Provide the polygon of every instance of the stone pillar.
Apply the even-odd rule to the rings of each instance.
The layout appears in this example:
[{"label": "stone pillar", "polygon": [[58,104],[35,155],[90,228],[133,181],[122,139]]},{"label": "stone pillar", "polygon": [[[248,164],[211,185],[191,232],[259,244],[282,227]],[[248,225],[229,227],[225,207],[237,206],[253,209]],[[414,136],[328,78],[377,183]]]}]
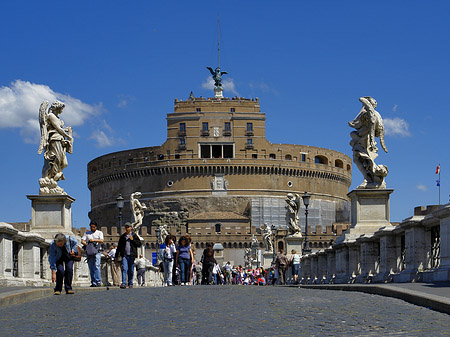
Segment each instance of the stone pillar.
[{"label": "stone pillar", "polygon": [[336,268],[335,283],[346,283],[348,280],[350,275],[349,274],[349,253],[347,245],[340,243],[341,244],[336,244],[334,247],[336,252],[335,257],[336,264]]},{"label": "stone pillar", "polygon": [[302,282],[306,284],[308,284],[311,278],[311,259],[310,255],[309,255],[302,257],[302,275],[303,279]]},{"label": "stone pillar", "polygon": [[318,259],[318,282],[320,283],[324,283],[327,278],[327,252],[323,250],[317,253]]},{"label": "stone pillar", "polygon": [[[41,253],[40,248],[40,244],[38,240],[31,238],[33,237],[29,237],[22,243],[23,259],[21,265],[22,268],[20,268],[22,271],[20,276],[26,278],[40,280],[40,257]],[[40,239],[44,242],[43,238]]]},{"label": "stone pillar", "polygon": [[376,268],[378,263],[379,250],[378,249],[378,243],[373,236],[369,235],[365,235],[357,240],[360,244],[360,265],[361,273],[357,277],[356,282],[361,283],[366,283],[370,282],[373,277],[377,272]]},{"label": "stone pillar", "polygon": [[4,279],[13,277],[13,237],[18,231],[12,226],[6,223],[0,223],[0,281],[0,285],[6,285]]},{"label": "stone pillar", "polygon": [[335,276],[336,272],[336,252],[332,247],[325,249],[326,254],[327,264],[327,276],[326,283],[334,283]]},{"label": "stone pillar", "polygon": [[315,284],[316,284],[318,279],[318,258],[317,253],[313,253],[309,255],[310,257],[311,264],[310,265],[311,273],[310,282],[308,283]]},{"label": "stone pillar", "polygon": [[356,243],[357,242],[352,240],[347,242],[348,250],[348,263],[349,271],[348,278],[347,282],[349,282],[353,283],[356,279],[357,276],[361,273],[360,262],[360,246]]},{"label": "stone pillar", "polygon": [[27,198],[32,201],[32,206],[31,229],[33,232],[41,235],[46,239],[53,239],[55,234],[60,233],[73,236],[71,218],[71,204],[76,200],[68,195],[49,195],[27,195]]},{"label": "stone pillar", "polygon": [[440,263],[438,268],[434,272],[433,277],[434,281],[450,281],[450,205],[447,205],[442,209],[437,212],[437,214],[440,218]]},{"label": "stone pillar", "polygon": [[379,238],[380,248],[380,256],[379,269],[377,275],[374,275],[373,282],[386,282],[394,273],[398,272],[397,265],[397,239],[394,232],[394,228],[389,227],[387,228],[381,229],[375,233],[375,237]]}]

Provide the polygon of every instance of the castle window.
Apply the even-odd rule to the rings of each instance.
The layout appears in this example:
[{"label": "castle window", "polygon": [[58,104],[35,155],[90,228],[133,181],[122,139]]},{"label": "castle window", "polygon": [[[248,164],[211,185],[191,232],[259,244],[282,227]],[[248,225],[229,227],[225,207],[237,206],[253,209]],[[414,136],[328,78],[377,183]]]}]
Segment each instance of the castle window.
[{"label": "castle window", "polygon": [[185,145],[186,143],[185,138],[180,138],[180,145]]},{"label": "castle window", "polygon": [[302,163],[303,162],[307,161],[306,160],[306,154],[302,153],[301,156]]},{"label": "castle window", "polygon": [[225,126],[224,130],[227,131],[231,131],[231,126],[230,122],[225,122]]},{"label": "castle window", "polygon": [[158,160],[163,160],[164,158],[164,154],[159,154],[158,156]]},{"label": "castle window", "polygon": [[292,156],[290,154],[286,154],[288,155],[285,155],[285,160],[292,160]]},{"label": "castle window", "polygon": [[347,171],[350,171],[351,169],[351,165],[347,164]]},{"label": "castle window", "polygon": [[218,222],[215,226],[215,232],[219,234],[221,233],[221,226],[223,226],[219,223]]},{"label": "castle window", "polygon": [[247,144],[253,144],[252,141],[252,139],[250,138],[247,139]]},{"label": "castle window", "polygon": [[252,159],[257,159],[257,154],[252,154]]},{"label": "castle window", "polygon": [[253,131],[253,123],[247,123],[247,131]]},{"label": "castle window", "polygon": [[208,122],[203,122],[202,125],[202,131],[208,131],[209,130],[208,126]]},{"label": "castle window", "polygon": [[175,154],[175,159],[180,159],[180,155],[179,154]]},{"label": "castle window", "polygon": [[184,123],[180,123],[179,127],[180,127],[179,131],[184,132],[186,131],[186,124]]},{"label": "castle window", "polygon": [[197,112],[201,112],[201,108],[197,108],[196,110]]},{"label": "castle window", "polygon": [[269,159],[276,159],[276,155],[274,153],[270,153],[272,154],[269,154]]},{"label": "castle window", "polygon": [[328,158],[325,157],[325,156],[317,155],[319,156],[315,156],[315,162],[316,164],[320,164],[327,165],[328,163]]},{"label": "castle window", "polygon": [[233,158],[233,146],[231,145],[223,145],[223,158]]},{"label": "castle window", "polygon": [[235,112],[235,108],[231,108],[230,111],[231,112]]},{"label": "castle window", "polygon": [[336,161],[335,159],[335,166],[339,168],[343,168],[344,167],[343,164],[342,160],[337,159]]},{"label": "castle window", "polygon": [[211,146],[209,145],[202,145],[200,146],[201,156],[199,157],[204,158],[211,158]]}]

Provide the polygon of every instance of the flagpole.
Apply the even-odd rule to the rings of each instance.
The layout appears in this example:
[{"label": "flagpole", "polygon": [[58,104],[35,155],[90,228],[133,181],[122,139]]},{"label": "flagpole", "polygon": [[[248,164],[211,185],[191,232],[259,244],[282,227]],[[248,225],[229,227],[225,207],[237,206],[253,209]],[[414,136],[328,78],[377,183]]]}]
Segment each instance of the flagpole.
[{"label": "flagpole", "polygon": [[[440,174],[440,169],[439,170],[439,207],[441,204],[441,197],[440,199],[441,195],[440,190],[441,185]],[[439,168],[440,168],[440,164],[439,163]]]}]

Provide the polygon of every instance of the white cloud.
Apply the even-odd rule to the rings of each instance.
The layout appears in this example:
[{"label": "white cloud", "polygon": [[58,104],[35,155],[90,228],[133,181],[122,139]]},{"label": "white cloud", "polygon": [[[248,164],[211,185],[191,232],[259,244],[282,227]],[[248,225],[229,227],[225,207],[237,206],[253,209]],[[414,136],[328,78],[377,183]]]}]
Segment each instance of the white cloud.
[{"label": "white cloud", "polygon": [[69,95],[56,92],[46,85],[31,83],[27,81],[17,80],[8,86],[0,87],[0,128],[19,128],[25,142],[30,143],[35,143],[39,141],[40,135],[38,117],[39,105],[45,100],[51,102],[57,99],[65,103],[66,106],[61,117],[66,125],[75,126],[82,125],[87,119],[100,113],[102,108],[101,104],[97,105],[86,104],[80,100]]},{"label": "white cloud", "polygon": [[393,111],[395,113],[397,110],[398,106],[399,105],[395,104],[392,109],[392,113]]},{"label": "white cloud", "polygon": [[130,103],[134,101],[136,99],[132,96],[126,95],[120,95],[119,97],[119,101],[117,105],[118,108],[125,108]]},{"label": "white cloud", "polygon": [[[227,78],[222,80],[222,85],[224,92],[230,92],[236,96],[240,96],[235,87],[234,80],[231,78]],[[202,84],[202,88],[209,90],[214,90],[214,81],[212,77],[208,77]]]},{"label": "white cloud", "polygon": [[396,117],[394,118],[387,118],[383,119],[386,132],[387,135],[395,135],[407,137],[411,136],[408,123],[403,119]]},{"label": "white cloud", "polygon": [[426,190],[427,192],[427,186],[420,184],[416,186],[417,189],[425,192]]},{"label": "white cloud", "polygon": [[105,134],[105,132],[100,130],[95,130],[91,135],[90,139],[94,140],[97,143],[97,147],[103,148],[111,146],[115,143],[114,142],[113,138]]}]

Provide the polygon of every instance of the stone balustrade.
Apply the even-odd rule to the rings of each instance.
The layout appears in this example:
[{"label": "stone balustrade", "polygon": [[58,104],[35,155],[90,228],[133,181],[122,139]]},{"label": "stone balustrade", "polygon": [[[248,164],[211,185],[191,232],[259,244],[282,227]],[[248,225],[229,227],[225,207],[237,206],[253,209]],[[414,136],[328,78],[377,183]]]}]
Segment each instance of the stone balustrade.
[{"label": "stone balustrade", "polygon": [[345,283],[400,282],[427,282],[450,281],[450,203],[441,207],[432,206],[427,208],[417,207],[413,216],[402,221],[399,225],[382,227],[374,233],[364,234],[352,240],[337,240],[337,243],[330,247],[302,257],[301,264],[300,279],[302,283]]}]

